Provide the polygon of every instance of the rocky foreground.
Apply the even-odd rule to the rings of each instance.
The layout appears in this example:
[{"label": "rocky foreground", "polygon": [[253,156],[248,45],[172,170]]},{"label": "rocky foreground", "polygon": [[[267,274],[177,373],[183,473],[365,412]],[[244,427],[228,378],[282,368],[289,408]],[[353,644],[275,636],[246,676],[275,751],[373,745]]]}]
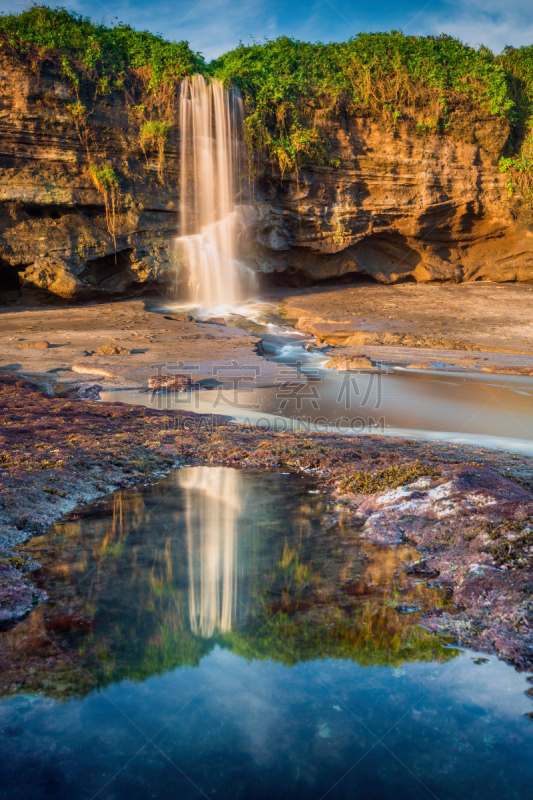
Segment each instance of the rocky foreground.
[{"label": "rocky foreground", "polygon": [[176,465],[195,463],[301,471],[315,475],[320,488],[334,493],[339,503],[352,513],[363,539],[382,544],[416,543],[421,558],[404,566],[411,579],[441,586],[454,603],[431,616],[413,616],[433,630],[446,632],[462,643],[496,654],[522,668],[533,666],[533,461],[518,455],[437,443],[393,439],[377,436],[346,437],[330,434],[271,432],[234,426],[228,418],[177,412],[159,412],[125,404],[47,397],[26,381],[5,374],[0,376],[1,437],[0,460],[1,507],[0,620],[11,625],[42,599],[32,583],[31,572],[35,565],[16,550],[28,537],[44,532],[52,523],[74,509],[118,489],[157,478]]}]

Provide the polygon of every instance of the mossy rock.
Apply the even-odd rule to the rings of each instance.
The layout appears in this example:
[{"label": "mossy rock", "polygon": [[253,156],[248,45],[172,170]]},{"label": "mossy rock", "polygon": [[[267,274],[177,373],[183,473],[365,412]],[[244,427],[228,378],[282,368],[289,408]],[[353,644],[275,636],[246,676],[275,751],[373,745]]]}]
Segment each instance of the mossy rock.
[{"label": "mossy rock", "polygon": [[439,477],[440,473],[433,467],[416,462],[406,464],[394,465],[380,471],[367,472],[363,471],[356,472],[344,479],[339,486],[340,492],[344,494],[374,494],[389,489],[394,489],[411,483],[422,476],[433,477]]},{"label": "mossy rock", "polygon": [[514,568],[522,568],[533,564],[533,521],[530,517],[523,520],[509,520],[499,524],[489,522],[487,529],[491,544],[487,549],[497,566],[504,566]]}]

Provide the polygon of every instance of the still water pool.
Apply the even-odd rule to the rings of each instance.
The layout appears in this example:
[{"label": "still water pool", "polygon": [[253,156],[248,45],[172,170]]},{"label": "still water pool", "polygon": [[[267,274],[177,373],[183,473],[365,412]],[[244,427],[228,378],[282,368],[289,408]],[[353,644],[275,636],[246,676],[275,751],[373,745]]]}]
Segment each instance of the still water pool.
[{"label": "still water pool", "polygon": [[[35,580],[49,596],[25,620],[0,635],[1,798],[17,799],[258,798],[390,798],[529,798],[533,769],[533,727],[527,677],[492,657],[454,648],[417,624],[423,611],[450,604],[438,586],[410,585],[400,565],[418,556],[412,547],[380,548],[364,542],[344,514],[310,479],[290,474],[190,466],[154,484],[122,493],[56,526],[50,534],[31,540],[24,552],[42,565]],[[408,615],[395,610],[402,605],[422,609]]]}]

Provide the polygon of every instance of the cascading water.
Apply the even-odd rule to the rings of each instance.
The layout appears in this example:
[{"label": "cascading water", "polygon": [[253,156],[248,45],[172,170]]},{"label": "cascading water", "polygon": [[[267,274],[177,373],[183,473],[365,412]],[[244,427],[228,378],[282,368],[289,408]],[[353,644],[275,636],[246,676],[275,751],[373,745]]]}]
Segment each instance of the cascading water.
[{"label": "cascading water", "polygon": [[197,303],[212,306],[230,305],[239,300],[239,265],[237,261],[237,241],[243,227],[241,210],[235,207],[234,200],[236,194],[240,144],[238,130],[242,107],[239,97],[233,92],[227,92],[220,81],[214,80],[208,84],[200,74],[182,81],[180,101],[181,163],[181,200],[180,211],[181,235],[178,240],[178,246],[189,272],[190,299]]}]

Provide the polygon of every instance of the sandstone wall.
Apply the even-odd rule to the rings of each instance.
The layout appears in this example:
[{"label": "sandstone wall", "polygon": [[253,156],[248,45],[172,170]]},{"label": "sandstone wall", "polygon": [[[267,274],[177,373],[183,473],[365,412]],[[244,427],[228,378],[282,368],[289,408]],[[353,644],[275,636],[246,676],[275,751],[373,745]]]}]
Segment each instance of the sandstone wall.
[{"label": "sandstone wall", "polygon": [[403,280],[430,281],[533,280],[533,217],[530,203],[508,197],[507,175],[499,173],[498,162],[509,136],[508,122],[489,117],[485,119],[466,113],[457,116],[445,136],[420,132],[414,125],[400,123],[394,132],[385,121],[368,118],[351,118],[330,122],[327,133],[332,144],[331,158],[340,159],[341,168],[310,166],[285,179],[282,185],[267,174],[262,175],[254,224],[259,249],[258,265],[261,270],[283,272],[285,279],[300,281],[332,278],[355,272],[368,274],[385,283]]},{"label": "sandstone wall", "polygon": [[[119,93],[101,98],[94,104],[81,91],[80,100],[88,106],[87,126],[78,125],[68,106],[78,100],[61,79],[53,65],[45,65],[38,74],[13,58],[2,56],[0,60],[0,300],[12,300],[25,290],[47,290],[63,298],[81,300],[100,295],[130,292],[148,281],[174,280],[172,241],[177,232],[178,138],[177,130],[167,143],[164,183],[159,180],[157,152],[144,153],[141,146],[140,125],[135,113],[127,110],[124,96]],[[116,219],[116,244],[107,227],[104,195],[96,189],[89,170],[91,163],[112,166],[120,180],[122,211]]]}]

